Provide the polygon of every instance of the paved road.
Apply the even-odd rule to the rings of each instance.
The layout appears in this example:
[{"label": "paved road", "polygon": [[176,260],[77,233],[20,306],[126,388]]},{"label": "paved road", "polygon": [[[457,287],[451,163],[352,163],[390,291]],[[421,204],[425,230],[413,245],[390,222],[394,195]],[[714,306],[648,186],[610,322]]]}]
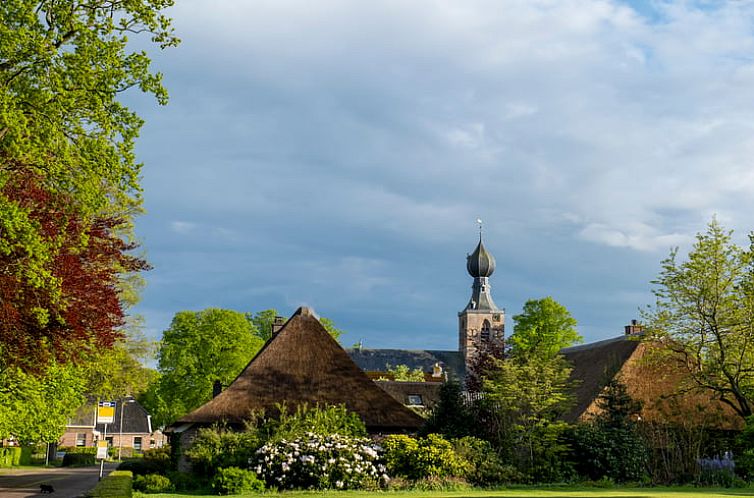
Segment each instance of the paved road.
[{"label": "paved road", "polygon": [[[17,469],[3,469],[0,473],[0,498],[19,498],[38,497],[42,496],[56,498],[78,498],[91,489],[97,484],[99,476],[99,464],[95,467],[63,468]],[[39,486],[41,483],[53,485],[55,493],[51,495],[41,495]],[[105,464],[105,475],[116,468],[117,464]]]}]

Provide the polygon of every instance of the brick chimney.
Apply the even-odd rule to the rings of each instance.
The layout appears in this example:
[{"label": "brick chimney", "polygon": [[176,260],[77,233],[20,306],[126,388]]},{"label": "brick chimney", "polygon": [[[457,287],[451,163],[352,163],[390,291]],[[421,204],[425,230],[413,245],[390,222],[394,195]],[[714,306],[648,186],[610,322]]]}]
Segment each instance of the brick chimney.
[{"label": "brick chimney", "polygon": [[273,337],[278,333],[285,323],[285,318],[280,316],[276,316],[273,321],[272,326],[272,335]]},{"label": "brick chimney", "polygon": [[625,326],[625,335],[628,336],[637,335],[642,334],[644,329],[643,325],[639,324],[637,320],[632,319],[630,324]]},{"label": "brick chimney", "polygon": [[442,377],[443,373],[443,369],[441,365],[439,363],[435,363],[433,367],[432,376],[434,378],[438,378]]}]

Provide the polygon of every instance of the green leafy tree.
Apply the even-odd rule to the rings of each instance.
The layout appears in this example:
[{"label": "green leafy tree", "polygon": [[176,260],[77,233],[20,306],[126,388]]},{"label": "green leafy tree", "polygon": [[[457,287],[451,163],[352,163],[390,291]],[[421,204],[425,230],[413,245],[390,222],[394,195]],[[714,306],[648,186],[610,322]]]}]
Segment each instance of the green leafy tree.
[{"label": "green leafy tree", "polygon": [[672,250],[669,257],[662,261],[662,270],[654,282],[656,302],[646,313],[649,338],[664,344],[665,361],[671,362],[686,375],[686,382],[680,387],[682,391],[705,391],[729,406],[743,419],[753,414],[754,388],[754,234],[750,235],[750,247],[744,249],[731,242],[732,231],[727,231],[714,219],[703,233],[697,234],[696,241],[685,260],[679,260],[677,247]]},{"label": "green leafy tree", "polygon": [[[35,326],[44,325],[48,316],[58,314],[66,281],[55,274],[55,263],[62,249],[85,252],[89,242],[87,225],[103,218],[120,219],[127,225],[140,208],[139,165],[134,156],[134,143],[143,121],[119,100],[121,94],[132,88],[154,95],[160,104],[166,103],[167,95],[161,83],[161,74],[150,71],[150,61],[145,51],[134,50],[128,39],[145,33],[162,48],[177,44],[169,20],[162,12],[173,0],[82,0],[74,2],[61,2],[46,0],[4,0],[0,7],[0,255],[11,260],[1,271],[14,276],[27,288],[44,290],[52,298],[42,302],[35,308],[36,321],[20,334],[33,335]],[[10,195],[5,186],[19,179],[34,178],[44,192],[66,192],[67,200],[60,217],[63,221],[73,216],[84,225],[77,240],[61,245],[68,235],[51,236],[23,199]]]},{"label": "green leafy tree", "polygon": [[158,372],[145,366],[145,360],[154,358],[155,348],[155,343],[148,340],[140,333],[134,333],[117,342],[111,349],[100,349],[95,354],[91,355],[81,368],[86,387],[87,396],[92,399],[115,399],[127,396],[139,396],[148,390],[150,384],[158,380]]},{"label": "green leafy tree", "polygon": [[541,299],[529,300],[525,303],[522,313],[513,317],[514,323],[514,331],[508,341],[511,347],[511,355],[534,355],[550,358],[556,356],[561,349],[583,341],[576,329],[577,322],[566,308],[549,296]]},{"label": "green leafy tree", "polygon": [[78,368],[72,365],[61,365],[53,363],[41,373],[28,373],[17,367],[4,368],[0,373],[0,440],[12,436],[24,444],[40,442],[57,442],[63,433],[69,417],[84,403],[85,386]]},{"label": "green leafy tree", "polygon": [[498,433],[492,435],[498,446],[521,471],[537,480],[551,481],[563,478],[567,470],[564,466],[566,451],[563,436],[568,426],[558,418],[573,400],[569,392],[571,368],[561,355],[550,358],[537,358],[531,361],[525,357],[512,356],[498,363],[498,368],[485,380],[484,387],[486,410],[492,412],[498,422],[496,426]]},{"label": "green leafy tree", "polygon": [[425,378],[424,372],[420,366],[412,370],[411,370],[408,365],[402,364],[392,366],[388,364],[387,367],[387,373],[391,374],[394,381],[409,382],[424,382]]},{"label": "green leafy tree", "polygon": [[474,429],[474,418],[463,397],[460,383],[456,380],[451,378],[443,384],[440,389],[438,402],[425,424],[421,429],[421,434],[438,433],[450,438],[460,438],[478,433]]},{"label": "green leafy tree", "polygon": [[211,399],[213,383],[217,380],[227,386],[243,369],[263,345],[263,341],[255,335],[251,324],[243,313],[225,309],[210,308],[199,312],[185,311],[176,313],[168,329],[164,331],[158,356],[159,379],[141,399],[152,413],[157,425],[163,425],[173,421]]}]

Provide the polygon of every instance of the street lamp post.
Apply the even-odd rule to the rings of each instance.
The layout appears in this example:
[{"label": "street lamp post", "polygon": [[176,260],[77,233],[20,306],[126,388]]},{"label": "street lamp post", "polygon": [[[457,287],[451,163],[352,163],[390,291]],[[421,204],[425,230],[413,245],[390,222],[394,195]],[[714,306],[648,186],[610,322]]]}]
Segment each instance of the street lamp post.
[{"label": "street lamp post", "polygon": [[132,399],[125,399],[121,402],[120,425],[119,437],[118,454],[118,461],[121,461],[122,442],[123,430],[123,421],[125,409],[127,404],[133,403],[136,400]]}]

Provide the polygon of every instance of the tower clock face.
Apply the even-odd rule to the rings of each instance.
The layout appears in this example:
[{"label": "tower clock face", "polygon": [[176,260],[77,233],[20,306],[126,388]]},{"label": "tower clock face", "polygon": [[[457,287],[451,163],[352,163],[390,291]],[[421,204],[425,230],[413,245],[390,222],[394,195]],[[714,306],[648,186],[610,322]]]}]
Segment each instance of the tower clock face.
[{"label": "tower clock face", "polygon": [[493,316],[493,320],[499,322],[501,319],[501,315],[499,314],[494,314]]}]

